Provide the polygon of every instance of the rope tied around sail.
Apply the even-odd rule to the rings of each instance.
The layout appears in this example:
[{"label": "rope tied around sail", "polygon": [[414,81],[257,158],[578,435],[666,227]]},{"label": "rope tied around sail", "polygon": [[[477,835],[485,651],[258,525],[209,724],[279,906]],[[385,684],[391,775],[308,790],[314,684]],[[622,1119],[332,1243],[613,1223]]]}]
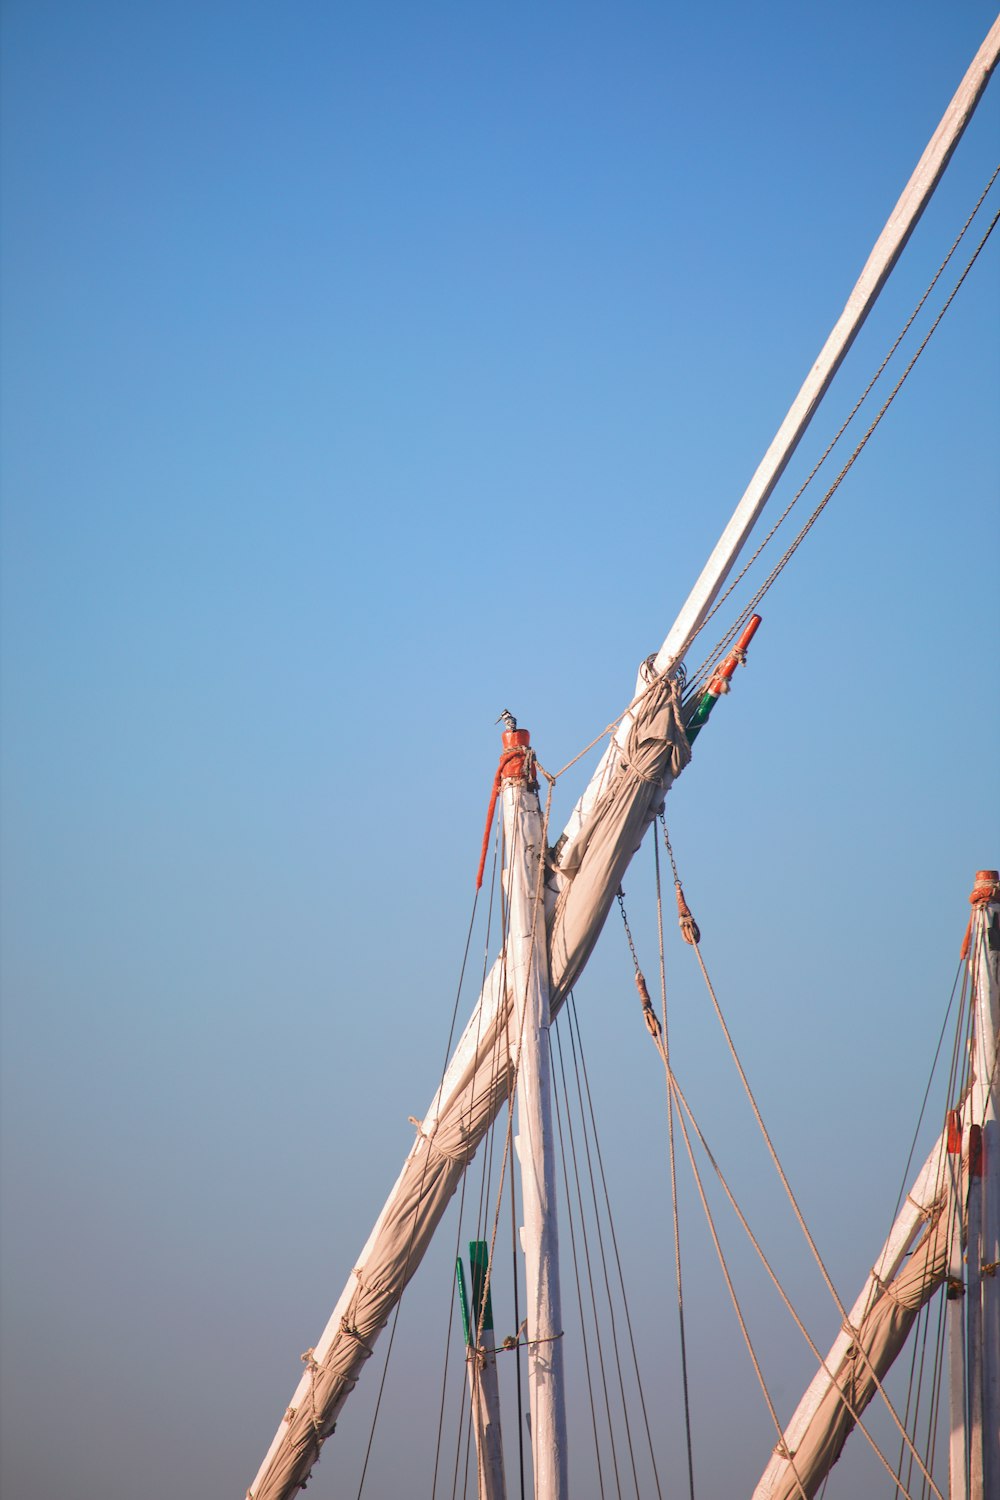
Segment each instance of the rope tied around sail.
[{"label": "rope tied around sail", "polygon": [[456,1149],[449,1149],[438,1141],[438,1126],[436,1121],[432,1134],[424,1129],[423,1122],[410,1115],[407,1122],[415,1127],[419,1139],[425,1142],[429,1150],[435,1153],[441,1160],[467,1164],[474,1152],[476,1144],[469,1140],[469,1133],[464,1122],[460,1119],[455,1123],[454,1132],[458,1134],[462,1143]]}]

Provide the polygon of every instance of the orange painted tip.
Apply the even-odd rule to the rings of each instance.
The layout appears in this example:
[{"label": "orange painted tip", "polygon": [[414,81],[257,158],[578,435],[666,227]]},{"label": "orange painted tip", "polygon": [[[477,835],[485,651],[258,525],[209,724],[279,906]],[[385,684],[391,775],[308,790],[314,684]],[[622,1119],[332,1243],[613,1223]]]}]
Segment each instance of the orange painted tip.
[{"label": "orange painted tip", "polygon": [[762,617],[755,614],[751,618],[739,639],[736,647],[740,650],[745,650],[754,636],[762,621]]},{"label": "orange painted tip", "polygon": [[984,905],[996,900],[1000,892],[1000,871],[989,869],[976,871],[974,886],[969,898],[971,905]]},{"label": "orange painted tip", "polygon": [[525,729],[516,729],[514,730],[505,730],[502,734],[502,742],[504,749],[524,748],[530,745],[530,732]]}]

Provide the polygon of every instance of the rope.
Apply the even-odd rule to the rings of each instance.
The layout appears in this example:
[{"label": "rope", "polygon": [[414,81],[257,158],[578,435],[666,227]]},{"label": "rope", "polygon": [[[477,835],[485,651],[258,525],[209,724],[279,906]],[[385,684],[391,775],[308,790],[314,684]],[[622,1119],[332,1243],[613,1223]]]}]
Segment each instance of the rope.
[{"label": "rope", "polygon": [[599,1255],[599,1259],[608,1311],[612,1346],[624,1421],[627,1448],[637,1497],[639,1490],[637,1470],[623,1377],[616,1322],[596,1189],[590,1146],[590,1131],[587,1127],[583,1106],[583,1093],[577,1047],[577,1040],[571,1025],[570,1030],[570,1044],[581,1114],[584,1123],[583,1138],[584,1154],[590,1190]]},{"label": "rope", "polygon": [[[402,1292],[397,1301],[384,1362],[356,1499],[361,1500],[371,1454],[400,1313],[403,1296]],[[439,1093],[443,1086],[451,1050],[478,902],[478,888],[473,901],[457,986],[451,1021],[438,1088]],[[418,1192],[411,1220],[403,1273],[403,1283],[405,1288],[416,1228],[418,1206],[430,1157],[429,1150],[425,1156]]]},{"label": "rope", "polygon": [[[990,191],[1000,171],[998,165],[962,228],[913,312],[894,342],[863,393],[814,467],[781,515],[729,587],[720,597],[692,637],[692,642],[731,595],[756,561],[814,478],[857,414],[899,347],[953,256]],[[755,598],[740,614],[737,620],[695,672],[689,675],[690,693],[696,692],[710,665],[735,636],[744,620],[748,618],[799,545],[844,478],[886,412],[947,311],[997,223],[998,214],[994,218],[948,298],[904,373],[860,443],[791,547]]]},{"label": "rope", "polygon": [[[837,1385],[836,1380],[783,1288],[733,1194],[686,1100],[670,1065],[666,1021],[665,984],[665,961],[663,947],[662,909],[658,851],[655,859],[661,975],[664,1003],[663,1034],[650,1030],[664,1065],[668,1092],[668,1127],[671,1155],[671,1184],[674,1201],[675,1240],[681,1332],[682,1367],[684,1376],[685,1414],[688,1433],[689,1480],[693,1498],[693,1477],[690,1446],[690,1430],[680,1272],[680,1256],[676,1206],[676,1183],[673,1136],[674,1092],[686,1113],[719,1180],[725,1194],[749,1240],[793,1320],[842,1401],[890,1475],[894,1479],[897,1475],[869,1433],[846,1395]],[[672,847],[664,824],[664,834],[675,878],[679,885]],[[626,918],[625,927],[637,972],[641,976]],[[793,1474],[801,1490],[801,1483],[792,1463]],[[783,1434],[779,1426],[779,1436],[783,1447]],[[791,1456],[786,1450],[785,1454],[791,1464]],[[624,905],[619,897],[624,919]]]},{"label": "rope", "polygon": [[691,1426],[691,1408],[687,1360],[686,1327],[684,1314],[678,1196],[677,1192],[673,1097],[669,1083],[669,1034],[668,1030],[664,932],[659,843],[654,837],[653,841],[655,876],[663,1041],[662,1054],[667,1071],[668,1142],[677,1299],[687,1463],[690,1500],[694,1500],[693,1444]]},{"label": "rope", "polygon": [[642,1380],[640,1372],[624,1275],[607,1184],[585,1058],[578,1014],[573,999],[571,1013],[571,1035],[574,1028],[579,1049],[580,1065],[585,1092],[607,1219],[617,1269],[619,1286],[632,1357],[632,1361],[645,1429],[648,1448],[657,1494],[663,1500],[656,1462]]},{"label": "rope", "polygon": [[863,1422],[860,1413],[856,1410],[846,1392],[838,1385],[836,1377],[809,1333],[776,1274],[733,1193],[697,1121],[674,1073],[670,1068],[670,1083],[680,1104],[700,1142],[725,1194],[749,1241],[793,1321],[822,1369],[826,1374],[841,1401],[891,1477],[896,1478],[896,1473]]},{"label": "rope", "polygon": [[[553,1072],[553,1096],[555,1104],[557,1127],[572,1258],[581,1331],[585,1331],[585,1323],[573,1210],[573,1199],[570,1190],[560,1099],[562,1094],[558,1087],[555,1072]],[[584,1359],[585,1372],[594,1442],[600,1500],[605,1500],[604,1484],[589,1352],[589,1340],[584,1336],[581,1341]],[[558,1018],[555,1026],[562,1076],[565,1083],[565,1073],[562,1067],[561,1035]],[[567,1132],[572,1128],[568,1097],[566,1102]]]},{"label": "rope", "polygon": [[[783,1186],[796,1219],[841,1317],[845,1325],[849,1325],[849,1318],[804,1218],[766,1127],[730,1033],[701,954],[700,943],[692,946],[718,1020],[772,1162]],[[858,1344],[859,1352],[866,1365],[894,1423],[909,1445],[913,1446],[876,1370],[863,1346]],[[942,1498],[919,1454],[913,1449],[918,1465],[938,1500]]]},{"label": "rope", "polygon": [[[589,1244],[585,1229],[583,1201],[575,1139],[570,1127],[571,1155],[577,1199],[580,1206],[584,1253],[593,1322],[599,1357],[599,1367],[601,1378],[616,1492],[620,1500],[622,1495],[621,1484],[604,1360]],[[564,1095],[568,1099],[561,1032],[556,1033]],[[571,1116],[567,1102],[567,1119],[571,1126]],[[578,1094],[582,1119],[582,1096]]]},{"label": "rope", "polygon": [[[702,1206],[721,1268],[751,1361],[778,1437],[778,1443],[789,1463],[794,1478],[803,1500],[809,1499],[796,1468],[793,1455],[784,1447],[783,1430],[773,1403],[746,1324],[707,1200],[688,1134],[683,1112],[678,1111],[678,1119]],[[672,1070],[665,1063],[672,1104],[674,1085]]]}]

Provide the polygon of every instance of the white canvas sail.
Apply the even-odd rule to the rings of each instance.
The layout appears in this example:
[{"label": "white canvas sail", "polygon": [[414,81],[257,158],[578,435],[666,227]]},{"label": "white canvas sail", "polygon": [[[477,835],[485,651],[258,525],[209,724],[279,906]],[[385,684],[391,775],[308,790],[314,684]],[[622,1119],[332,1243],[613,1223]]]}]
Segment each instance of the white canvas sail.
[{"label": "white canvas sail", "polygon": [[[718,593],[748,533],[899,254],[958,141],[1000,55],[1000,19],[984,43],[865,268],[857,288],[703,574],[656,657],[655,668],[641,672],[638,692],[567,826],[548,891],[551,1014],[555,1015],[587,963],[630,861],[668,790],[691,756],[681,722],[678,684],[668,675]],[[507,1095],[506,1036],[512,1000],[499,963],[493,969],[439,1089],[418,1128],[413,1147],[318,1344],[303,1357],[307,1366],[248,1494],[251,1500],[289,1500],[304,1484],[387,1319],[419,1265],[458,1182]]]},{"label": "white canvas sail", "polygon": [[[995,1318],[995,1272],[980,1273],[998,1262],[998,1237],[978,1213],[974,1236],[967,1209],[973,1190],[995,1205],[1000,1191],[1000,1162],[995,1158],[984,1179],[977,1174],[988,1157],[984,1139],[987,1129],[995,1131],[998,1111],[997,1015],[1000,990],[1000,905],[996,883],[984,879],[972,922],[969,964],[974,1013],[969,1088],[951,1126],[942,1133],[906,1197],[906,1201],[842,1330],[799,1404],[755,1491],[752,1500],[792,1500],[804,1489],[811,1500],[841,1454],[845,1441],[877,1391],[873,1371],[881,1382],[901,1350],[919,1312],[947,1278],[967,1295],[956,1295],[951,1309],[975,1327]],[[959,1342],[961,1357],[952,1380],[955,1417],[953,1424],[952,1500],[967,1492],[975,1500],[994,1494],[1000,1471],[1000,1411],[992,1404],[990,1376],[980,1383],[978,1411],[972,1411],[964,1378],[964,1341]],[[985,1361],[999,1359],[992,1320],[982,1339]],[[966,1405],[973,1419],[968,1426],[978,1437],[978,1449],[965,1446]],[[968,1244],[969,1286],[964,1288],[962,1248]],[[956,1226],[967,1231],[959,1241],[957,1260],[953,1238]]]}]

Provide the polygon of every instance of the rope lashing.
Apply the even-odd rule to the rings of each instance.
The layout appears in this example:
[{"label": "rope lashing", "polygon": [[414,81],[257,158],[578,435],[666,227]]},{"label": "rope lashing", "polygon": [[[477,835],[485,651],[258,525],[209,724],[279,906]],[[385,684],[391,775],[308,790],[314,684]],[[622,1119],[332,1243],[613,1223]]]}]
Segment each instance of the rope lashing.
[{"label": "rope lashing", "polygon": [[698,946],[701,937],[700,930],[687,904],[681,884],[677,880],[676,887],[676,896],[678,912],[678,921],[682,936],[686,942],[693,946]]},{"label": "rope lashing", "polygon": [[660,1022],[653,1008],[644,977],[640,969],[636,969],[635,982],[642,1006],[643,1016],[646,1026],[654,1040],[659,1039],[661,1032]]},{"label": "rope lashing", "polygon": [[755,613],[745,627],[736,645],[712,675],[704,692],[692,713],[688,716],[685,726],[689,742],[693,742],[706,722],[719,698],[731,690],[730,681],[738,666],[746,666],[746,652],[761,622],[761,617]]},{"label": "rope lashing", "polygon": [[968,958],[974,912],[997,900],[1000,895],[1000,873],[996,870],[981,870],[976,873],[973,890],[968,898],[974,910],[970,916],[965,932],[960,953],[960,960],[964,962]]},{"label": "rope lashing", "polygon": [[530,790],[537,790],[538,785],[535,754],[530,745],[530,736],[528,730],[518,730],[514,718],[505,710],[502,717],[508,725],[502,735],[503,750],[492,786],[479,864],[476,877],[476,890],[481,889],[499,790],[504,780],[525,781]]}]

